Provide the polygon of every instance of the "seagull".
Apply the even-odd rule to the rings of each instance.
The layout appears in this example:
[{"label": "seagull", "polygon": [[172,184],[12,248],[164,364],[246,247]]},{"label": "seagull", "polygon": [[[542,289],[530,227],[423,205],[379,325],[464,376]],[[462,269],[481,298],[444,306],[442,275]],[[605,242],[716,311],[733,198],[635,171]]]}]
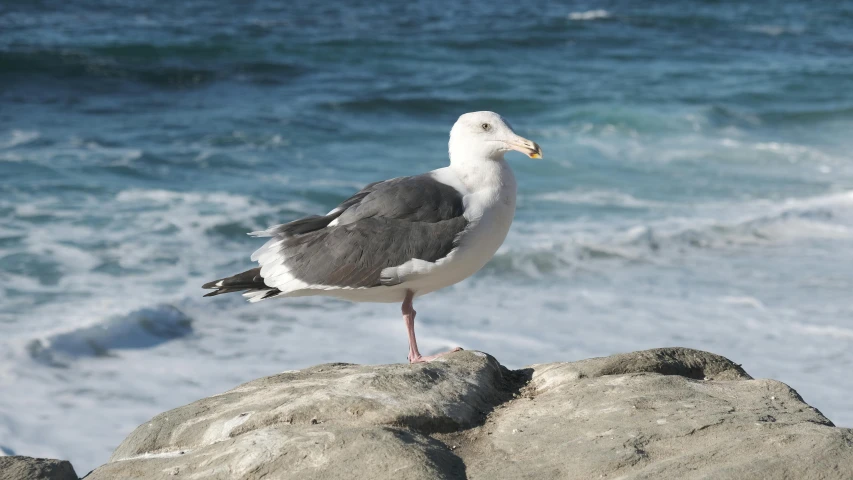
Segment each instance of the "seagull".
[{"label": "seagull", "polygon": [[251,302],[283,297],[323,295],[359,302],[401,302],[409,343],[409,363],[427,362],[460,348],[428,356],[420,355],[415,335],[413,299],[459,282],[479,271],[495,254],[508,233],[516,207],[516,180],[503,155],[512,149],[534,158],[543,157],[539,145],[516,134],[507,121],[495,112],[481,111],[461,115],[451,129],[449,143],[450,165],[424,174],[396,178],[369,184],[325,215],[314,215],[249,234],[258,237],[272,237],[250,257],[260,266],[241,273],[204,284],[204,289],[215,289],[205,297],[240,291]]}]

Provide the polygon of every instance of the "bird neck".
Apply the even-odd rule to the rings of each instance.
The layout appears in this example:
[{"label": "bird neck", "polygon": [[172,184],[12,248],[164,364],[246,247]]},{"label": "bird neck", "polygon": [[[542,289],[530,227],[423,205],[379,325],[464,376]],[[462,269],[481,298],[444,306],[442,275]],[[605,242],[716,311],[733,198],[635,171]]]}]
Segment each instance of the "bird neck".
[{"label": "bird neck", "polygon": [[470,193],[485,190],[503,190],[509,188],[515,193],[515,178],[502,153],[486,159],[460,154],[454,155],[451,151],[450,160],[450,168]]}]

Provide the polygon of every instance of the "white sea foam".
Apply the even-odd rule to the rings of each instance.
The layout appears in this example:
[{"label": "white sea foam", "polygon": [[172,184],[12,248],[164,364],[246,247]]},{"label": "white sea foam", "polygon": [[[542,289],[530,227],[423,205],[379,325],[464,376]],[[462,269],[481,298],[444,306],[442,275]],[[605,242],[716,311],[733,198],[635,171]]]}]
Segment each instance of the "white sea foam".
[{"label": "white sea foam", "polygon": [[151,190],[135,189],[121,191],[116,197],[116,200],[120,202],[137,202],[141,200],[148,200],[164,204],[175,203],[197,203],[204,202],[219,203],[223,205],[239,207],[249,207],[254,201],[246,196],[236,195],[220,192],[207,193],[195,192],[182,192],[158,189]]},{"label": "white sea foam", "polygon": [[573,190],[571,191],[560,191],[534,195],[531,200],[547,201],[570,204],[604,206],[612,206],[630,208],[649,208],[662,205],[662,203],[648,200],[639,199],[631,195],[616,191],[598,190]]},{"label": "white sea foam", "polygon": [[17,153],[11,152],[0,152],[0,162],[18,163],[24,161],[24,156]]},{"label": "white sea foam", "polygon": [[606,18],[610,17],[610,13],[606,10],[602,9],[597,9],[595,10],[591,10],[580,12],[573,12],[569,14],[569,19],[574,20],[593,20]]},{"label": "white sea foam", "polygon": [[[114,226],[97,231],[107,244],[98,248],[124,259],[122,266],[143,271],[119,277],[70,269],[64,286],[80,292],[59,304],[32,307],[29,332],[46,332],[14,335],[18,348],[1,355],[0,390],[10,384],[33,393],[27,398],[0,397],[0,412],[41,412],[39,416],[22,415],[0,421],[0,438],[15,439],[8,447],[16,452],[72,458],[82,471],[100,464],[132,428],[158,413],[266,374],[331,361],[375,363],[404,361],[406,344],[398,307],[312,298],[245,304],[239,296],[201,299],[200,283],[249,264],[246,257],[254,245],[228,243],[220,247],[208,228],[241,219],[246,209],[262,214],[276,211],[271,206],[230,194],[189,194],[158,190],[131,190],[118,196],[116,210],[148,205],[149,211],[116,214]],[[722,270],[715,250],[692,245],[694,236],[711,238],[710,244],[731,249],[731,238],[743,235],[742,228],[791,228],[813,233],[813,226],[794,225],[801,220],[829,225],[847,222],[853,193],[840,192],[822,196],[775,201],[700,204],[686,207],[681,216],[658,219],[646,225],[581,219],[567,224],[518,222],[512,237],[493,264],[510,259],[513,275],[504,277],[493,267],[470,281],[418,300],[418,335],[423,351],[430,352],[458,345],[489,351],[510,366],[581,358],[668,344],[708,348],[745,364],[753,375],[781,377],[809,396],[809,401],[830,412],[842,411],[833,400],[852,385],[842,381],[829,390],[797,365],[805,353],[788,363],[766,352],[795,348],[792,340],[806,334],[824,350],[848,348],[831,342],[850,342],[845,331],[801,327],[792,311],[806,308],[830,325],[837,321],[820,289],[811,299],[777,299],[792,270],[802,277],[825,274],[825,264],[801,265],[783,250],[765,263],[747,263],[734,272]],[[161,323],[156,305],[166,301],[194,319],[191,335],[177,335],[142,349],[121,347],[124,339],[147,333],[131,312],[147,307]],[[97,232],[68,225],[61,239],[79,243]],[[173,263],[145,263],[168,249],[183,252]],[[147,227],[176,222],[172,233],[149,234]],[[701,275],[703,279],[686,290],[682,284],[682,275]],[[785,237],[755,239],[785,248]],[[60,420],[68,429],[44,438]],[[789,247],[794,251],[813,237],[799,237]],[[761,281],[750,280],[756,268],[766,270]],[[834,414],[836,423],[849,424],[853,418]],[[114,323],[128,335],[109,333]],[[686,257],[692,269],[675,268]],[[91,335],[103,350],[86,345]],[[48,203],[30,213],[50,210]],[[43,243],[51,241],[45,226]],[[55,361],[44,362],[45,350]],[[48,380],[61,374],[63,382]],[[541,268],[550,262],[550,274]]]},{"label": "white sea foam", "polygon": [[759,300],[753,297],[747,296],[725,296],[719,299],[724,303],[734,305],[741,305],[746,306],[760,310],[764,310],[766,308],[764,304]]},{"label": "white sea foam", "polygon": [[846,328],[833,325],[800,325],[795,328],[804,334],[811,335],[825,336],[842,340],[853,340],[853,328]]},{"label": "white sea foam", "polygon": [[751,32],[761,33],[770,36],[776,37],[784,34],[799,35],[806,31],[801,27],[788,27],[780,25],[750,25],[744,29]]},{"label": "white sea foam", "polygon": [[549,201],[556,198],[569,203],[624,206],[635,208],[657,206],[665,214],[638,226],[633,219],[605,224],[584,219],[560,225],[518,222],[494,261],[487,267],[487,271],[501,275],[519,273],[534,277],[553,274],[568,275],[585,263],[600,261],[645,262],[658,264],[675,262],[702,250],[731,250],[737,248],[757,248],[809,241],[853,240],[853,192],[841,192],[805,198],[791,198],[780,201],[758,200],[739,203],[717,202],[688,206],[647,203],[626,195],[596,191],[537,195],[532,199]]},{"label": "white sea foam", "polygon": [[21,130],[15,129],[7,134],[0,136],[0,149],[8,149],[27,144],[28,143],[39,138],[41,134],[37,131]]},{"label": "white sea foam", "polygon": [[[224,192],[184,192],[160,189],[127,189],[104,202],[81,198],[79,208],[93,218],[83,223],[51,195],[18,205],[0,199],[0,208],[13,208],[0,233],[26,232],[25,238],[0,248],[0,275],[16,290],[0,298],[21,320],[0,339],[0,391],[15,387],[33,393],[26,398],[0,396],[0,439],[14,452],[73,459],[82,471],[105,461],[112,449],[137,425],[163,411],[269,373],[331,361],[377,363],[405,361],[406,336],[397,306],[348,303],[324,298],[277,300],[248,305],[237,295],[202,299],[201,283],[253,266],[247,255],[260,245],[241,233],[275,224],[282,209],[310,214],[324,209],[303,200],[275,206],[247,195]],[[853,415],[838,401],[853,384],[843,380],[830,387],[801,368],[818,354],[797,350],[805,334],[812,349],[843,355],[850,347],[845,314],[831,298],[852,288],[849,271],[853,192],[843,191],[802,198],[710,201],[687,204],[657,202],[603,188],[521,196],[523,206],[610,205],[628,207],[610,216],[583,215],[566,221],[539,221],[522,211],[498,256],[475,279],[419,299],[418,337],[425,354],[458,345],[489,351],[510,366],[580,358],[670,344],[704,348],[733,357],[754,375],[783,378],[844,426],[853,423]],[[20,272],[29,263],[42,271],[57,271],[58,283],[45,285],[38,277]],[[160,336],[150,334],[147,324],[177,327],[179,334]],[[162,304],[172,305],[193,321],[191,330],[180,326],[181,317]],[[799,351],[789,360],[771,352]],[[827,248],[811,250],[817,242],[829,242]],[[826,375],[844,376],[830,365]],[[10,416],[8,412],[40,412]],[[16,258],[13,267],[1,263]],[[56,432],[59,421],[68,428]]]},{"label": "white sea foam", "polygon": [[828,154],[817,148],[796,144],[780,142],[758,142],[753,145],[754,150],[772,152],[781,155],[793,162],[801,161],[823,162],[822,163],[836,164],[840,162],[838,158]]}]

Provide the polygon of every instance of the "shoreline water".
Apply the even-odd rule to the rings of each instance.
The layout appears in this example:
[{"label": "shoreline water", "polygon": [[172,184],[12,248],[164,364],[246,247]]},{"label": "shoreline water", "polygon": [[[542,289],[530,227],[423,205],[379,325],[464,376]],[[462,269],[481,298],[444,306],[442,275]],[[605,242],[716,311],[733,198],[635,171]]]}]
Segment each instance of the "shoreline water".
[{"label": "shoreline water", "polygon": [[710,350],[746,364],[753,375],[783,380],[841,426],[853,426],[848,370],[853,360],[853,278],[846,267],[853,263],[853,68],[837,54],[853,41],[847,4],[801,6],[797,2],[639,5],[630,3],[552,5],[542,0],[471,11],[450,2],[328,7],[302,1],[234,6],[202,1],[145,4],[90,1],[65,5],[28,4],[0,9],[0,342],[0,447],[24,454],[69,458],[81,470],[97,466],[130,430],[153,415],[257,377],[324,362],[389,363],[405,361],[406,342],[398,307],[313,298],[247,305],[239,298],[202,301],[201,283],[252,265],[247,256],[261,244],[245,233],[329,209],[370,181],[432,170],[447,164],[447,132],[459,113],[486,108],[503,114],[520,134],[541,143],[547,158],[536,162],[508,154],[519,184],[518,210],[510,235],[496,257],[472,279],[419,300],[419,342],[425,353],[458,345],[491,352],[512,367],[558,359],[571,360],[668,345]]}]

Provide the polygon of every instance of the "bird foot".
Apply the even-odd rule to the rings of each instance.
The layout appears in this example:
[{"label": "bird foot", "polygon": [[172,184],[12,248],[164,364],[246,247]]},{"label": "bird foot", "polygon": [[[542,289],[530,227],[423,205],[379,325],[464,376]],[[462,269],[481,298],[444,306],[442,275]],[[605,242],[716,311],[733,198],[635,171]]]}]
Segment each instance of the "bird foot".
[{"label": "bird foot", "polygon": [[461,347],[455,347],[454,349],[436,354],[428,356],[422,356],[418,353],[419,354],[414,354],[410,352],[407,358],[411,364],[418,363],[429,362],[441,356],[451,353],[463,350]]}]

